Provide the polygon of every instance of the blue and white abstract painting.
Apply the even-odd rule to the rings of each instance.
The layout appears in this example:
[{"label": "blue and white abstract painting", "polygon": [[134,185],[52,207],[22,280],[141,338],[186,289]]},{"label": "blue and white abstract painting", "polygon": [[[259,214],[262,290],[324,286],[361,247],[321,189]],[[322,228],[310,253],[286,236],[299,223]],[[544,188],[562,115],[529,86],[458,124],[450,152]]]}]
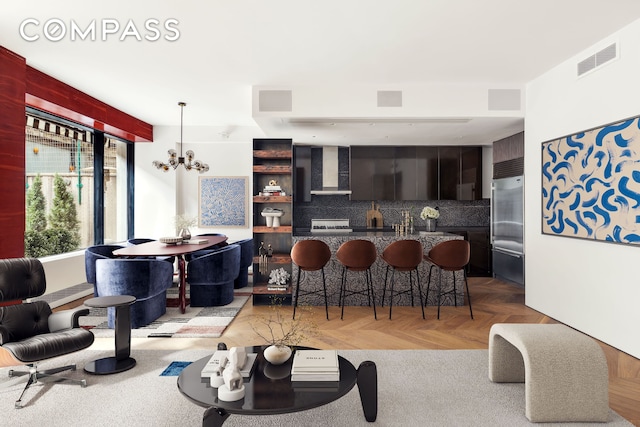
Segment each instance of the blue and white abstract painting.
[{"label": "blue and white abstract painting", "polygon": [[630,244],[640,244],[640,121],[638,117],[546,142],[542,144],[542,232],[548,234]]},{"label": "blue and white abstract painting", "polygon": [[199,227],[248,227],[248,177],[199,177]]}]

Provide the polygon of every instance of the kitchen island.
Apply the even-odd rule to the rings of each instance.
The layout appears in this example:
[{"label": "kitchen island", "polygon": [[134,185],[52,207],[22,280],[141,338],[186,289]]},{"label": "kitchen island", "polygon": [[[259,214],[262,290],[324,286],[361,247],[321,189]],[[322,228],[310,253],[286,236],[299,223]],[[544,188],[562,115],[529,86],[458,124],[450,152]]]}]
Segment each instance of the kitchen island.
[{"label": "kitchen island", "polygon": [[[314,233],[306,231],[297,231],[293,237],[293,244],[301,240],[315,239],[325,242],[331,250],[332,256],[329,262],[325,267],[325,273],[329,305],[339,305],[339,294],[343,265],[336,259],[335,254],[339,247],[345,242],[356,239],[371,240],[375,245],[379,256],[389,244],[395,241],[408,239],[419,240],[423,246],[423,253],[426,254],[434,245],[447,240],[464,239],[460,235],[443,232],[437,232],[427,233],[423,232],[401,236],[392,231],[372,231],[355,231],[347,233],[335,232]],[[382,305],[382,300],[387,265],[382,259],[378,258],[371,268],[376,305]],[[302,272],[301,279],[301,289],[321,286],[321,275],[319,271],[310,273]],[[457,295],[456,299],[458,305],[464,305],[464,275],[461,271],[456,273]],[[427,305],[437,305],[438,270],[434,268],[431,288]],[[426,292],[429,268],[430,264],[423,260],[418,269],[424,296]],[[409,274],[397,272],[395,290],[409,289]],[[299,304],[324,305],[324,299],[316,295],[301,295]],[[367,297],[363,295],[353,295],[347,299],[346,305],[368,305]],[[362,289],[366,289],[364,282],[364,274],[357,272],[350,272],[348,276],[349,283],[361,283]],[[451,273],[445,272],[442,276],[442,286],[445,291],[453,288],[453,279]],[[409,294],[405,294],[394,299],[394,305],[411,305],[411,299]],[[297,265],[293,264],[291,281],[295,299],[295,287],[298,271]],[[441,305],[454,305],[453,295],[443,296]],[[418,287],[414,286],[414,299],[417,307],[419,303]],[[387,290],[384,306],[388,306],[389,291]],[[310,276],[312,283],[307,285]]]}]

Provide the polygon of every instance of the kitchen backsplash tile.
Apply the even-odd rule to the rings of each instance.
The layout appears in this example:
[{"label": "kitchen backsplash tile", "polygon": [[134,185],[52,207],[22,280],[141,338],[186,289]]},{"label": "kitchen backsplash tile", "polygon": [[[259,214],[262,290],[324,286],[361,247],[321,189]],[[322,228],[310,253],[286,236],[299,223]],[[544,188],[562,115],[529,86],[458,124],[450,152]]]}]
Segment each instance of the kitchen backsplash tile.
[{"label": "kitchen backsplash tile", "polygon": [[[488,227],[490,223],[490,199],[470,201],[440,200],[403,202],[386,201],[378,202],[385,226],[390,226],[395,223],[399,223],[401,219],[401,211],[413,208],[413,214],[416,226],[424,225],[419,215],[424,206],[438,207],[441,215],[437,222],[439,227]],[[366,227],[366,213],[371,207],[371,202],[349,200],[348,196],[338,195],[334,196],[312,196],[312,202],[294,203],[294,228],[310,228],[311,219],[319,219],[323,218],[336,219],[346,218],[350,220],[350,225],[355,228]]]}]

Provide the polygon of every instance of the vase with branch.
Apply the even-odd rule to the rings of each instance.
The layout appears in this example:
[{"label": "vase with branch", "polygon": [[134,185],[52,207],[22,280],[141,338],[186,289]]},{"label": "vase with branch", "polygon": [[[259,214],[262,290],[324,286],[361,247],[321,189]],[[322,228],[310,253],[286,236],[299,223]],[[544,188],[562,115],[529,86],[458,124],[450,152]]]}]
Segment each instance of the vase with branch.
[{"label": "vase with branch", "polygon": [[269,306],[269,313],[264,315],[257,315],[250,321],[250,325],[255,334],[269,344],[262,354],[269,363],[276,365],[284,363],[291,357],[292,351],[291,346],[295,346],[307,339],[313,336],[317,333],[317,325],[311,318],[312,308],[309,306],[299,306],[298,309],[301,314],[294,319],[289,317],[289,313],[285,313],[282,303],[284,298],[276,296],[271,298],[271,303]]},{"label": "vase with branch", "polygon": [[185,240],[190,240],[191,236],[190,228],[197,224],[197,217],[189,216],[185,214],[181,214],[176,216],[174,220],[175,221],[175,225],[177,236],[181,237]]}]

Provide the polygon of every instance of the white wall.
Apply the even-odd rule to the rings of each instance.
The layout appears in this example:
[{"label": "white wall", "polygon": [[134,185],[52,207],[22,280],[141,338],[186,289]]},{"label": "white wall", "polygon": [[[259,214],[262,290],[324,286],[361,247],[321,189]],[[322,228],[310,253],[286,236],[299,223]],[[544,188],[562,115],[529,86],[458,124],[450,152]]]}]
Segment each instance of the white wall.
[{"label": "white wall", "polygon": [[[525,131],[525,173],[527,178],[525,201],[526,305],[636,357],[640,357],[640,342],[637,331],[640,320],[638,305],[640,298],[640,280],[637,272],[640,259],[640,247],[545,235],[541,235],[541,143],[552,139],[603,125],[640,114],[640,87],[638,81],[640,67],[640,21],[636,21],[605,40],[551,70],[527,85]],[[581,78],[576,77],[576,63],[615,41],[619,42],[620,58]]]},{"label": "white wall", "polygon": [[[179,152],[180,127],[154,126],[154,143],[148,144],[141,143],[136,144],[135,197],[135,236],[156,238],[175,235],[174,218],[178,213],[198,217],[198,177],[203,176],[247,176],[251,188],[252,164],[252,137],[264,137],[257,127],[253,135],[248,135],[239,140],[229,140],[220,135],[217,128],[201,127],[185,127],[183,132],[184,152],[189,149],[195,151],[195,158],[209,164],[210,170],[203,174],[193,171],[187,172],[183,166],[165,173],[151,166],[153,160],[166,161],[168,148],[174,148]],[[220,232],[226,234],[231,242],[252,236],[251,223],[251,198],[253,191],[250,187],[249,198],[249,215],[247,227],[241,228],[222,227],[217,229],[192,227],[192,234],[212,232]]]},{"label": "white wall", "polygon": [[40,258],[44,268],[47,284],[47,288],[45,294],[49,294],[78,284],[85,283],[86,279],[84,259],[84,250],[70,253],[45,257]]}]

